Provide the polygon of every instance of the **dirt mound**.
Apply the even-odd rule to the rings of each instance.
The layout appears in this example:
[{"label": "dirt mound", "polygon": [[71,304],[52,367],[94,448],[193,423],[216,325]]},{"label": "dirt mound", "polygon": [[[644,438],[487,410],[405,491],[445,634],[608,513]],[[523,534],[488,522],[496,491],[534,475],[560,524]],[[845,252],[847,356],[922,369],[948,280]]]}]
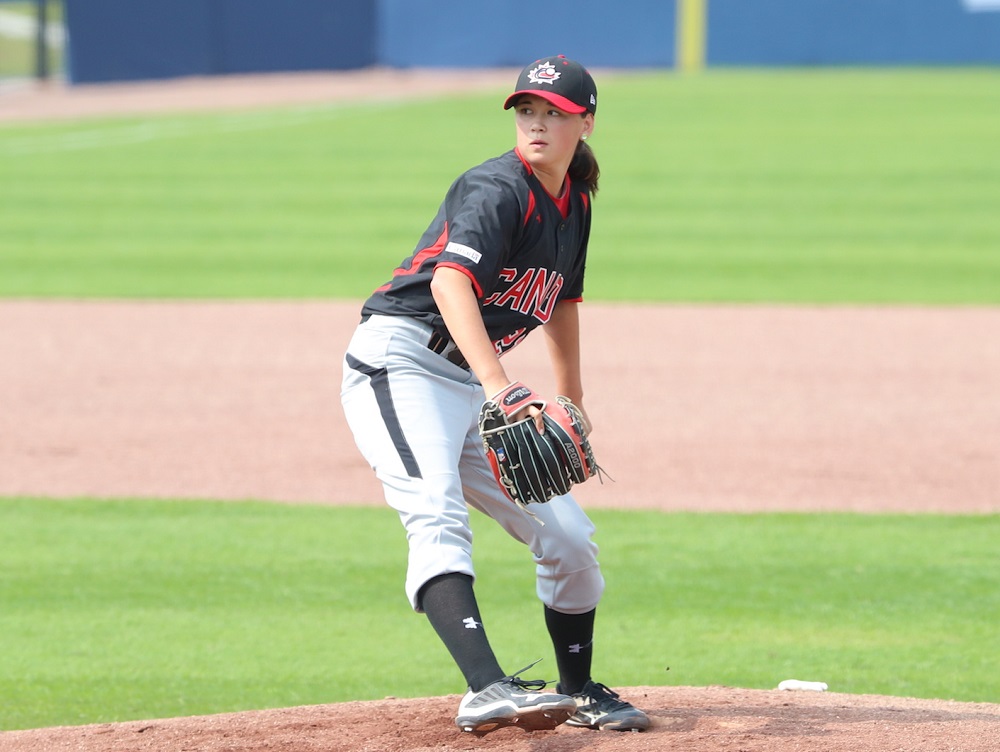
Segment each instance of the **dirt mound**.
[{"label": "dirt mound", "polygon": [[654,725],[645,733],[616,733],[561,727],[553,731],[526,733],[517,729],[502,729],[480,738],[458,731],[452,723],[459,696],[407,700],[395,699],[185,718],[0,733],[0,752],[109,752],[119,750],[161,752],[412,752],[484,749],[512,752],[598,752],[617,750],[648,752],[675,749],[690,752],[787,752],[806,749],[812,752],[886,752],[893,749],[908,752],[997,752],[1000,736],[1000,705],[959,703],[830,693],[748,690],[719,687],[639,687],[627,689],[627,696],[650,713]]}]

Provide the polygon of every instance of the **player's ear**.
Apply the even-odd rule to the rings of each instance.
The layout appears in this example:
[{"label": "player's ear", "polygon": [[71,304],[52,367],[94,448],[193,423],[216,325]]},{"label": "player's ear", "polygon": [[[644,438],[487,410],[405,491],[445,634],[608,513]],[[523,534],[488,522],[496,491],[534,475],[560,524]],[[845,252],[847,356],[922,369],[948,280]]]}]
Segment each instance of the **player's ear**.
[{"label": "player's ear", "polygon": [[583,118],[584,120],[584,127],[581,136],[581,140],[586,140],[593,134],[595,122],[592,114],[588,112],[584,114]]}]

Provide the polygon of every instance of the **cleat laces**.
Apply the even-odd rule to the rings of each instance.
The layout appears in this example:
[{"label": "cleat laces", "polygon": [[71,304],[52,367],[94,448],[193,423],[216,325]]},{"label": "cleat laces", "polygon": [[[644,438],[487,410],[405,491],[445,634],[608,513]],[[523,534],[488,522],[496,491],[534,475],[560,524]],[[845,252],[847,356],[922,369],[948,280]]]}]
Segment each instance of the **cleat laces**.
[{"label": "cleat laces", "polygon": [[611,713],[619,710],[632,708],[631,704],[620,699],[620,695],[603,684],[595,682],[589,682],[587,686],[579,693],[592,701],[592,706],[605,713]]},{"label": "cleat laces", "polygon": [[552,682],[540,679],[532,679],[528,680],[520,678],[520,674],[533,668],[542,659],[540,659],[504,678],[502,681],[507,681],[526,691],[538,691],[543,689]]}]

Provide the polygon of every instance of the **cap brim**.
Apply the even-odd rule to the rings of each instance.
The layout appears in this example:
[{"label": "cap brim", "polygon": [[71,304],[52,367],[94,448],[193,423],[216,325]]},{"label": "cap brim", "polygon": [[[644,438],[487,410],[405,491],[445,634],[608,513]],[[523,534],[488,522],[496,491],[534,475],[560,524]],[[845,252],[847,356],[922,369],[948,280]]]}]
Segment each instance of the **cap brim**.
[{"label": "cap brim", "polygon": [[552,92],[541,90],[530,89],[517,91],[510,95],[505,102],[504,109],[509,109],[514,106],[519,97],[525,95],[532,95],[540,97],[562,110],[572,114],[581,114],[588,111],[587,108],[580,106],[568,99]]}]

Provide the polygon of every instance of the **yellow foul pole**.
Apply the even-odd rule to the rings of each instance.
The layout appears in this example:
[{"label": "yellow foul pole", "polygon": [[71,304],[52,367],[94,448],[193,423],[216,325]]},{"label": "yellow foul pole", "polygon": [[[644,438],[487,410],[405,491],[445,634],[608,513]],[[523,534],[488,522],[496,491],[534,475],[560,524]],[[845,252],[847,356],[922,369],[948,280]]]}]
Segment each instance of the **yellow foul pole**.
[{"label": "yellow foul pole", "polygon": [[700,70],[704,67],[705,63],[707,16],[707,8],[708,0],[677,0],[676,9],[676,68],[683,72],[692,72]]}]

